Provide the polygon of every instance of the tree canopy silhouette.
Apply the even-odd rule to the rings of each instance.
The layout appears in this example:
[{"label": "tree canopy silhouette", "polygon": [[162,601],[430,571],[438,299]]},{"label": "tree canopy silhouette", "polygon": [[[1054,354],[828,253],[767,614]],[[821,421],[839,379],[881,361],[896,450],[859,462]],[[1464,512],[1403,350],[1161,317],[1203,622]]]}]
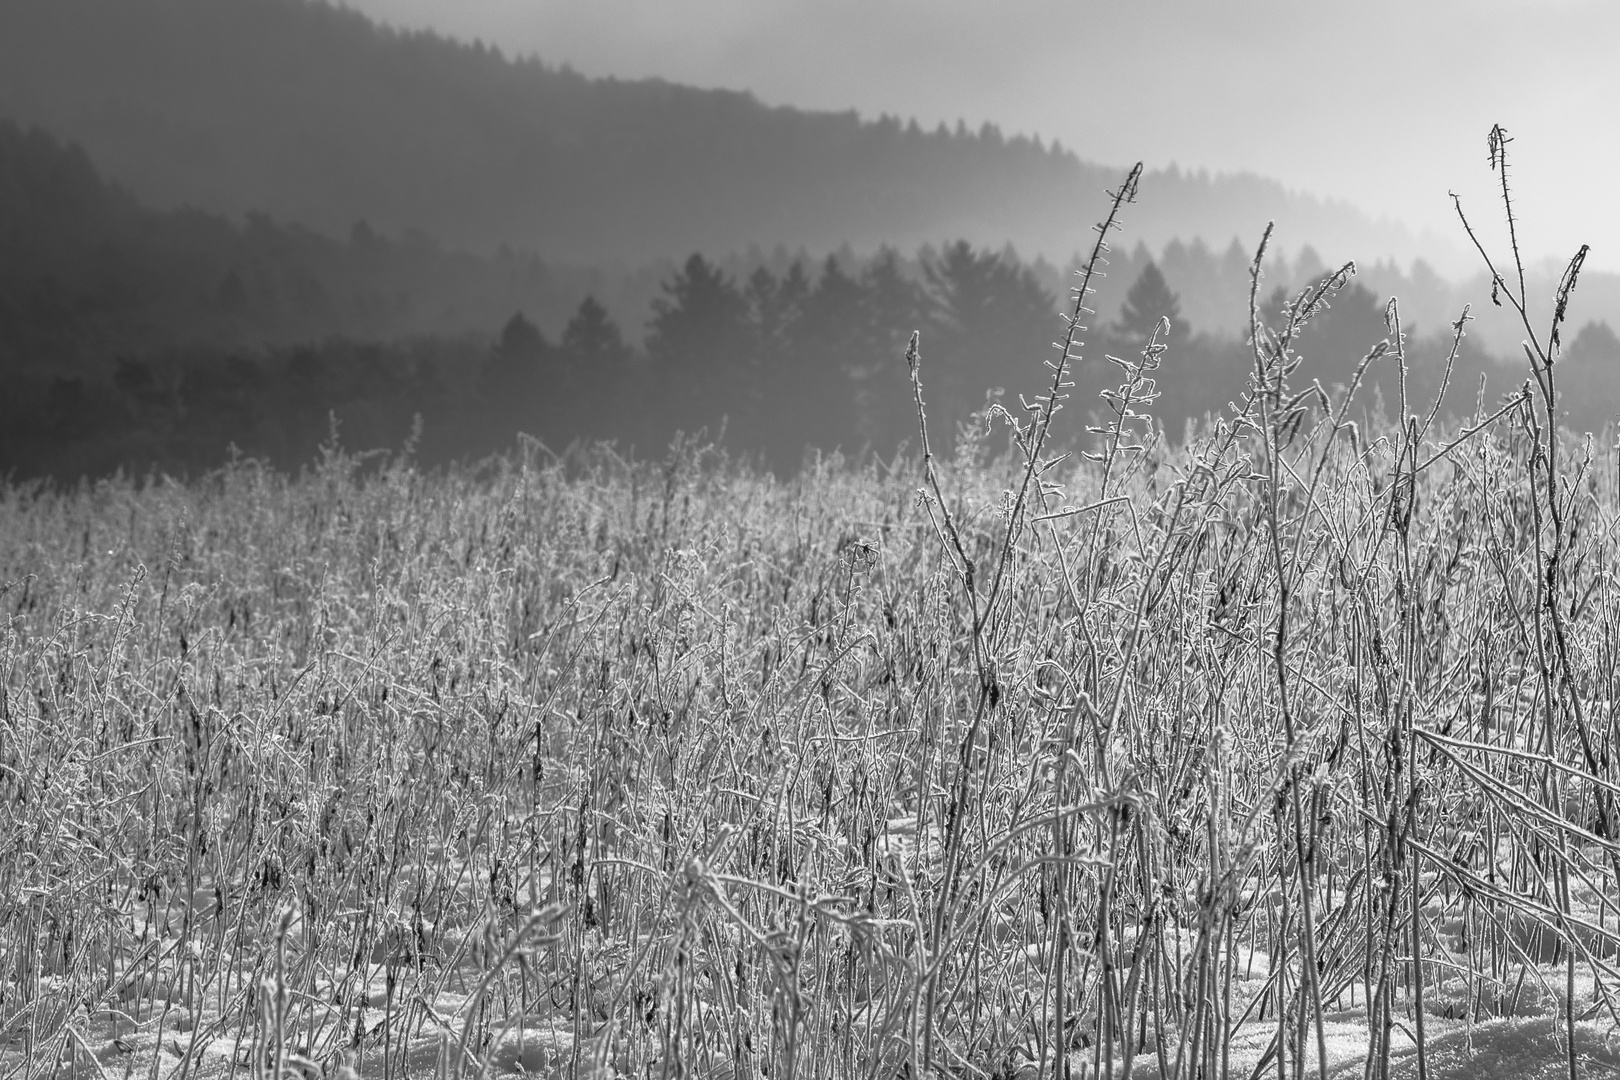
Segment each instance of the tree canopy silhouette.
[{"label": "tree canopy silhouette", "polygon": [[1181,318],[1179,295],[1172,291],[1155,262],[1149,260],[1128,290],[1118,322],[1120,336],[1134,344],[1147,342],[1161,317],[1169,319],[1174,330]]},{"label": "tree canopy silhouette", "polygon": [[661,401],[667,404],[672,416],[689,418],[684,426],[712,425],[733,414],[737,405],[749,397],[749,381],[753,378],[748,303],[734,281],[702,255],[695,252],[663,287],[663,295],[653,301],[646,348]]},{"label": "tree canopy silhouette", "polygon": [[1047,359],[1057,323],[1055,299],[1040,283],[1031,270],[1009,254],[975,249],[964,240],[949,244],[937,258],[925,264],[925,273],[934,306],[935,347],[924,350],[936,389],[934,399],[951,420],[959,420],[982,405],[987,388],[1002,387],[1013,395],[1033,388],[1039,377],[1041,360]]},{"label": "tree canopy silhouette", "polygon": [[572,367],[584,378],[610,376],[629,362],[631,351],[617,325],[594,295],[588,294],[564,329],[561,343]]}]

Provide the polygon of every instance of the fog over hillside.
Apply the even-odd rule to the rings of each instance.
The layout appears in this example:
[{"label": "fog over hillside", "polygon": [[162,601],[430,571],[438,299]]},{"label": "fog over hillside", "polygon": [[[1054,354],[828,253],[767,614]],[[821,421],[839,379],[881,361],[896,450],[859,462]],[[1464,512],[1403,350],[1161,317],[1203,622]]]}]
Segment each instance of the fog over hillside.
[{"label": "fog over hillside", "polygon": [[1620,173],[1618,0],[1242,0],[0,0],[0,1076],[193,1080],[768,1080],[1259,1080],[1574,1080],[1620,1073],[1620,262],[1584,261],[1620,232],[1620,203],[1591,181]]},{"label": "fog over hillside", "polygon": [[[342,236],[359,218],[386,229],[417,229],[448,245],[488,250],[506,244],[565,259],[645,258],[776,243],[827,250],[843,244],[912,246],[953,236],[1064,260],[1081,247],[1122,167],[990,127],[925,130],[903,119],[766,107],[749,94],[689,88],[655,80],[588,79],[557,64],[566,57],[514,60],[484,46],[383,28],[350,11],[299,0],[4,0],[0,5],[0,114],[83,144],[103,170],[153,206],[191,206],[234,214],[256,210]],[[1218,248],[1239,236],[1248,244],[1273,217],[1288,248],[1310,242],[1332,259],[1422,255],[1404,227],[1370,220],[1352,207],[1299,195],[1256,175],[1215,175],[1171,169],[1149,173],[1129,222],[1131,236],[1154,246],[1199,235]]]},{"label": "fog over hillside", "polygon": [[[1050,349],[1107,195],[1126,171],[993,126],[925,129],[907,120],[766,106],[747,93],[603,78],[427,33],[393,30],[316,0],[0,0],[0,377],[0,469],[67,478],[119,468],[204,468],[233,446],[292,467],[316,451],[335,417],[362,446],[414,443],[429,461],[494,451],[521,431],[555,444],[610,438],[628,447],[663,446],[678,431],[725,431],[725,445],[790,471],[808,449],[890,453],[912,430],[905,341],[918,330],[936,381],[933,411],[952,430],[1000,386],[1016,401]],[[1257,296],[1263,320],[1279,319],[1289,294],[1354,259],[1360,271],[1301,347],[1299,378],[1343,385],[1371,345],[1393,333],[1387,302],[1397,296],[1411,379],[1383,363],[1362,382],[1374,413],[1418,387],[1439,392],[1457,315],[1473,306],[1446,417],[1523,383],[1522,328],[1482,274],[1448,279],[1406,233],[1251,175],[1216,177],[1170,169],[1147,173],[1094,283],[1083,356],[1073,369],[1080,408],[1105,400],[1116,374],[1104,357],[1133,355],[1162,314],[1172,322],[1157,415],[1171,432],[1225,407],[1254,371],[1248,348],[1254,246],[1267,221],[1277,221]],[[1560,376],[1562,420],[1594,432],[1620,414],[1620,276],[1589,271],[1573,297]],[[1545,324],[1562,265],[1531,263],[1529,305]]]}]

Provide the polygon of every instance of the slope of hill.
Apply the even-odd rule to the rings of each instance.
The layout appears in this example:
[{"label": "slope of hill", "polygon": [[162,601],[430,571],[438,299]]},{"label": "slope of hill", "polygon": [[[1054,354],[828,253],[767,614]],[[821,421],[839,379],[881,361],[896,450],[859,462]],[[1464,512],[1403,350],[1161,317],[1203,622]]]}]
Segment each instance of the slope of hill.
[{"label": "slope of hill", "polygon": [[[569,259],[644,258],[779,242],[825,250],[843,243],[913,245],[950,236],[1064,258],[1086,243],[1107,188],[1124,170],[1086,163],[1067,151],[993,129],[924,130],[901,121],[767,107],[749,95],[645,81],[595,80],[533,60],[509,60],[491,48],[381,28],[355,13],[312,0],[0,0],[0,113],[79,141],[105,170],[150,204],[240,214],[254,209],[330,232],[346,231],[360,217],[388,229],[419,228],[451,246],[491,249],[504,242]],[[1148,175],[1130,234],[1153,245],[1200,234],[1220,246],[1276,217],[1290,247],[1309,240],[1333,258],[1417,255],[1415,240],[1398,226],[1370,221],[1350,207],[1291,194],[1274,182],[1248,175],[1215,177],[1172,169]]]},{"label": "slope of hill", "polygon": [[390,236],[360,222],[343,242],[251,211],[242,223],[198,210],[153,211],[104,178],[85,151],[38,129],[25,130],[0,118],[0,371],[47,370],[60,374],[104,370],[117,357],[171,348],[240,349],[302,343],[339,335],[378,341],[430,334],[491,333],[519,309],[555,334],[588,292],[630,316],[636,329],[665,266],[580,268],[507,252],[489,257],[446,251],[421,238]]}]

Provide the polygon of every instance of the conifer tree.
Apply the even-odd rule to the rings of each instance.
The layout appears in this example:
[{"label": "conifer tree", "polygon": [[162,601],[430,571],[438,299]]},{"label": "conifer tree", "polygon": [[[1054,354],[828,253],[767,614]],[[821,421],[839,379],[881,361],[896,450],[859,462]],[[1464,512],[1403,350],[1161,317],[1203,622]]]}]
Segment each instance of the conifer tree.
[{"label": "conifer tree", "polygon": [[564,412],[557,420],[569,437],[631,436],[632,431],[619,429],[637,405],[631,369],[632,353],[619,328],[599,301],[592,295],[586,296],[564,329],[560,345],[562,375],[559,381]]},{"label": "conifer tree", "polygon": [[926,331],[923,355],[932,373],[932,404],[947,421],[942,430],[948,434],[953,424],[984,405],[986,391],[999,386],[1014,399],[1037,382],[1040,362],[1047,357],[1058,305],[1036,276],[1010,252],[978,251],[965,241],[957,241],[923,267],[935,307],[933,349],[929,349]]},{"label": "conifer tree", "polygon": [[[903,359],[911,332],[929,326],[929,298],[919,281],[904,268],[897,250],[885,246],[862,272],[863,312],[861,342],[850,371],[854,401],[856,445],[866,446],[881,454],[892,454],[900,442],[916,442],[916,421],[907,366]],[[930,333],[929,348],[934,344]]]},{"label": "conifer tree", "polygon": [[664,295],[655,299],[646,349],[666,414],[663,435],[678,429],[692,431],[704,426],[716,427],[724,417],[734,418],[748,379],[747,369],[753,362],[748,300],[730,277],[700,254],[692,254],[674,278],[663,285]]},{"label": "conifer tree", "polygon": [[1161,317],[1168,318],[1173,326],[1181,319],[1179,295],[1171,291],[1163,275],[1153,261],[1149,261],[1127,292],[1118,326],[1120,334],[1134,344],[1146,343]]},{"label": "conifer tree", "polygon": [[629,359],[629,350],[617,325],[594,295],[587,295],[565,328],[562,338],[562,347],[567,356],[570,370],[588,380],[594,381],[613,376]]},{"label": "conifer tree", "polygon": [[519,365],[531,365],[538,362],[546,351],[547,344],[542,333],[524,313],[518,312],[511,317],[503,328],[500,341],[496,351],[501,361]]}]

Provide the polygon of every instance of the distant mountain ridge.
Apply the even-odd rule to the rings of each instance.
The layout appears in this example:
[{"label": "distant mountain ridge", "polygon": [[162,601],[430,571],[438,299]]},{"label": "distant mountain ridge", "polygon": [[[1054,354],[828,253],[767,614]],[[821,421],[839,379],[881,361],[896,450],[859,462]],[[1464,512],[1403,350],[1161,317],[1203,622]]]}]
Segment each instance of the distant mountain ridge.
[{"label": "distant mountain ridge", "polygon": [[196,210],[154,212],[102,177],[83,149],[0,118],[0,376],[29,371],[71,375],[107,371],[116,358],[179,349],[210,356],[321,341],[334,336],[376,342],[431,336],[488,335],[519,310],[555,333],[588,293],[639,319],[666,268],[656,265],[626,268],[572,267],[525,256],[478,257],[356,226],[344,242],[252,212],[242,222]]},{"label": "distant mountain ridge", "polygon": [[[510,60],[492,48],[381,27],[355,12],[315,0],[0,0],[0,114],[73,140],[146,204],[240,214],[255,210],[341,236],[362,218],[387,231],[418,229],[454,247],[488,250],[506,244],[569,260],[643,259],[778,243],[828,251],[842,244],[911,246],[956,236],[1062,259],[1088,244],[1106,196],[1125,170],[1088,163],[1066,150],[988,127],[926,130],[902,121],[765,106],[750,95],[646,80],[593,79],[534,60]],[[1419,243],[1401,226],[1371,219],[1346,204],[1301,196],[1256,175],[1215,176],[1172,169],[1149,173],[1125,236],[1157,247],[1176,237],[1251,243],[1271,218],[1291,251],[1309,241],[1330,260],[1418,257]]]}]

